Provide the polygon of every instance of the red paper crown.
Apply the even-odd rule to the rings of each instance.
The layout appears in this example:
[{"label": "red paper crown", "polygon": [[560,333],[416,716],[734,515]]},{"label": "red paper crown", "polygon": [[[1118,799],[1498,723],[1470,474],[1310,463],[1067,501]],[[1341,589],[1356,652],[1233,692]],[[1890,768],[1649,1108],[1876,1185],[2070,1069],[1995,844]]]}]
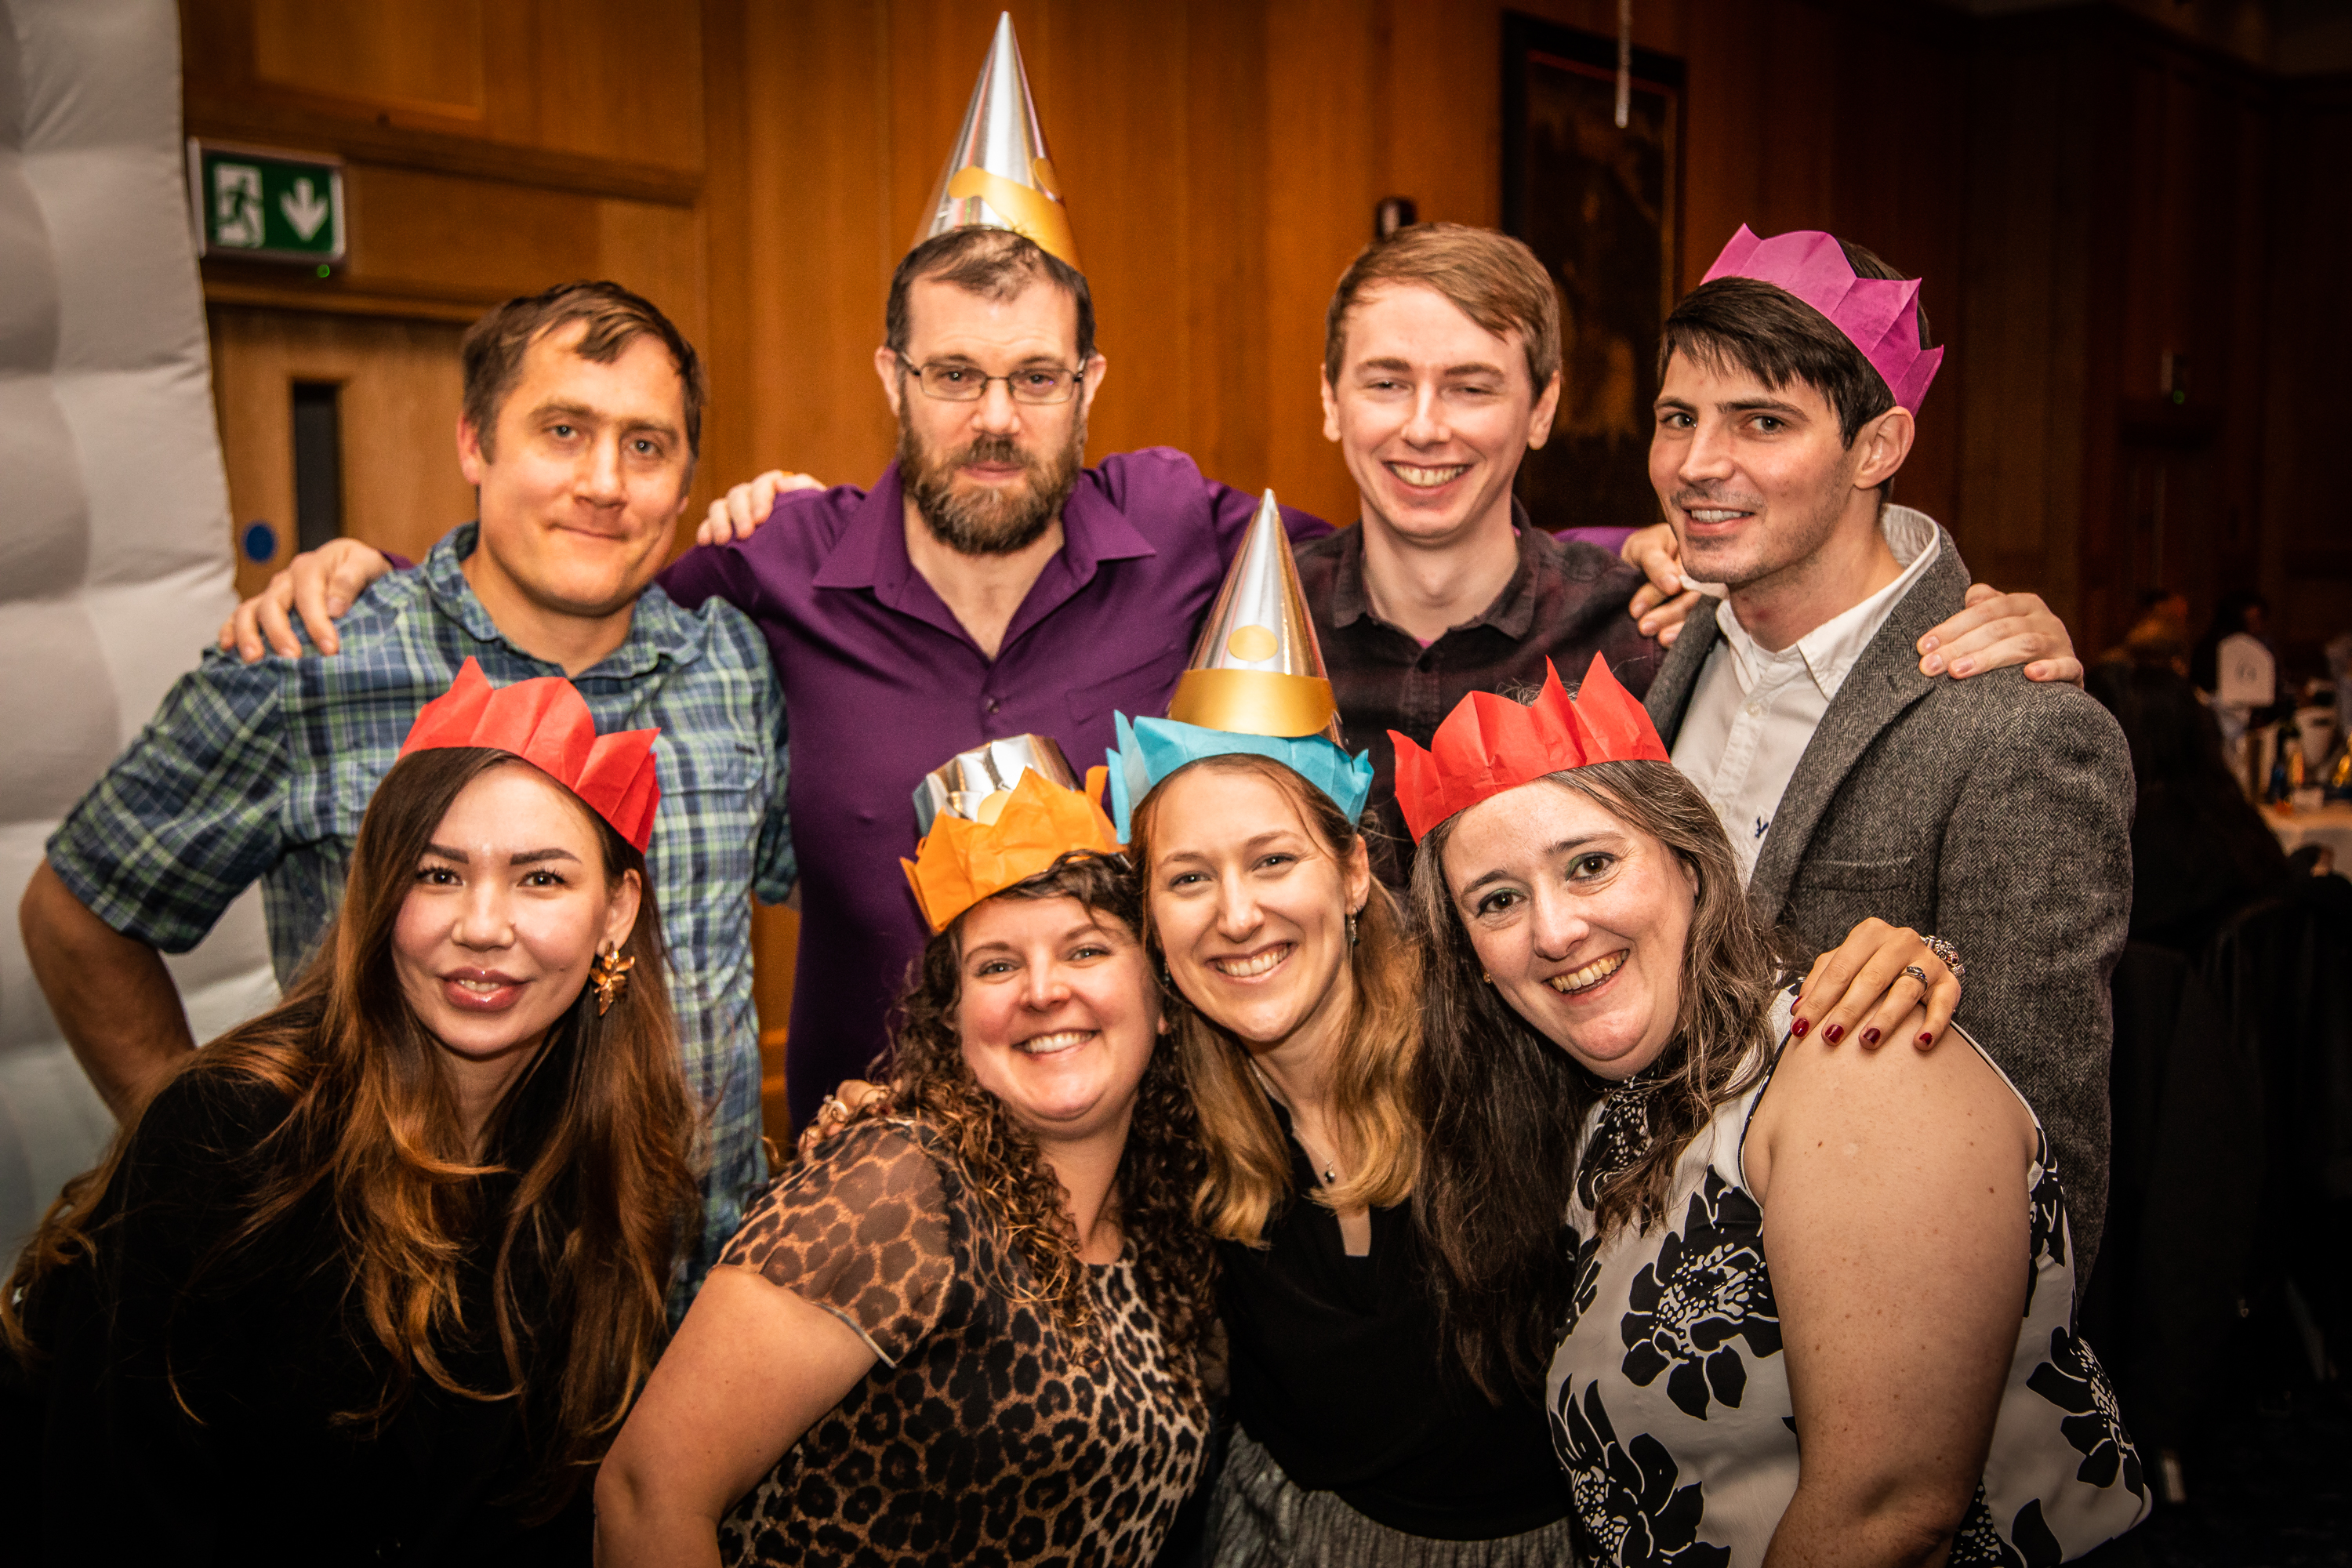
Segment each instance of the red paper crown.
[{"label": "red paper crown", "polygon": [[1441,821],[1491,796],[1553,773],[1608,761],[1671,760],[1643,707],[1614,678],[1601,655],[1595,655],[1573,702],[1547,658],[1545,685],[1530,705],[1483,691],[1470,692],[1437,729],[1427,751],[1394,730],[1396,797],[1416,843]]},{"label": "red paper crown", "polygon": [[660,731],[646,729],[598,735],[586,703],[568,679],[540,677],[494,690],[474,658],[468,657],[448,691],[425,705],[400,749],[399,756],[428,749],[478,747],[505,751],[530,763],[571,790],[642,853],[649,844],[659,792],[653,745]]}]

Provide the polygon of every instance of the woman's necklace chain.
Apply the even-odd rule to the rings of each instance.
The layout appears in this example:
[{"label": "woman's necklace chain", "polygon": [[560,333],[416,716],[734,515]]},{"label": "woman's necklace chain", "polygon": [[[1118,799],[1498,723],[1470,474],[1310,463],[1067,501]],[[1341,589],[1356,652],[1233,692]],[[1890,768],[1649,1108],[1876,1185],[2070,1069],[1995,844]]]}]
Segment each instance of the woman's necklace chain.
[{"label": "woman's necklace chain", "polygon": [[1327,1186],[1336,1184],[1338,1179],[1336,1161],[1318,1158],[1308,1142],[1297,1112],[1279,1093],[1270,1079],[1256,1062],[1252,1061],[1249,1065],[1270,1100],[1292,1113],[1292,1135],[1302,1151],[1307,1154],[1311,1173],[1317,1174],[1321,1184]]}]

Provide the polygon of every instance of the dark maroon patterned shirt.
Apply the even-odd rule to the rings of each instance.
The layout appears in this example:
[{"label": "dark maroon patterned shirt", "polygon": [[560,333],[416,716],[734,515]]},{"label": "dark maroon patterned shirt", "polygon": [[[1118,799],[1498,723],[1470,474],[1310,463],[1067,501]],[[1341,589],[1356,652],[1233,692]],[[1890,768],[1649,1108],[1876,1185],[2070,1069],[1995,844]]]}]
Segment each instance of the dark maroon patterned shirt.
[{"label": "dark maroon patterned shirt", "polygon": [[1297,547],[1297,561],[1351,752],[1370,748],[1376,772],[1368,808],[1389,842],[1374,839],[1373,864],[1383,879],[1400,886],[1412,865],[1412,841],[1393,796],[1394,763],[1391,728],[1426,746],[1441,721],[1472,690],[1498,691],[1541,683],[1547,657],[1572,689],[1596,652],[1605,655],[1615,676],[1637,699],[1645,693],[1663,660],[1663,649],[1638,631],[1627,606],[1643,582],[1641,572],[1595,545],[1544,532],[1514,503],[1521,560],[1510,582],[1479,616],[1448,630],[1427,647],[1373,612],[1364,583],[1362,534],[1359,525]]}]

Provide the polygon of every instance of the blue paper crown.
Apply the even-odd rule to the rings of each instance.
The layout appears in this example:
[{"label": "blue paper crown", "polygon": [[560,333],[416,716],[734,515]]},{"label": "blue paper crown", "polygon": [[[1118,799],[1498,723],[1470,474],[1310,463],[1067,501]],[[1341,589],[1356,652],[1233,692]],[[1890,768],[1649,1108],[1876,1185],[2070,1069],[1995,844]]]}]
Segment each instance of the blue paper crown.
[{"label": "blue paper crown", "polygon": [[1108,789],[1117,833],[1122,844],[1130,840],[1132,808],[1159,783],[1189,763],[1217,755],[1255,754],[1286,764],[1333,801],[1351,824],[1360,816],[1374,777],[1369,751],[1353,756],[1322,735],[1283,737],[1224,731],[1167,719],[1146,718],[1130,721],[1124,713],[1114,713],[1118,747],[1108,752]]}]

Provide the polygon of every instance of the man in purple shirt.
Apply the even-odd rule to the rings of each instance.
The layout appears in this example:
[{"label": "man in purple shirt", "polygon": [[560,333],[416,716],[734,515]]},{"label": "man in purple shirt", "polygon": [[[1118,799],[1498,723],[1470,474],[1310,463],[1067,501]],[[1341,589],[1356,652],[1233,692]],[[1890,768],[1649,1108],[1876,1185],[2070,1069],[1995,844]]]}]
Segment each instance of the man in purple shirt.
[{"label": "man in purple shirt", "polygon": [[[1205,479],[1187,456],[1165,447],[1117,455],[1082,469],[1086,418],[1107,363],[1094,347],[1091,301],[1083,277],[1018,235],[970,227],[925,242],[898,269],[877,372],[900,425],[899,456],[872,488],[791,490],[749,538],[693,548],[664,574],[664,589],[689,608],[716,595],[744,609],[767,636],[784,689],[794,759],[790,792],[802,877],[803,917],[786,1076],[796,1122],[845,1077],[863,1071],[882,1042],[884,1010],[928,934],[897,863],[913,846],[912,791],[928,769],[988,739],[1031,732],[1055,737],[1080,768],[1113,744],[1112,711],[1161,712],[1256,499]],[[1294,541],[1328,531],[1305,514],[1285,513]]]}]

